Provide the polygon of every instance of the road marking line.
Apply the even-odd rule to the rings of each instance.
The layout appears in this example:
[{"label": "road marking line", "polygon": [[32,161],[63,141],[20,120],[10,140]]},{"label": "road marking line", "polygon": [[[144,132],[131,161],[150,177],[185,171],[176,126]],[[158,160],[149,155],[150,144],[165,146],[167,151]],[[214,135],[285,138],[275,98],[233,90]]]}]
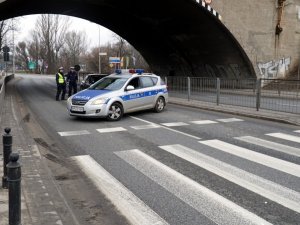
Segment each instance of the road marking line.
[{"label": "road marking line", "polygon": [[199,121],[190,121],[190,123],[197,124],[198,125],[213,124],[218,123],[218,122],[210,120],[201,120]]},{"label": "road marking line", "polygon": [[300,133],[300,130],[295,130],[297,131],[293,131],[299,133]]},{"label": "road marking line", "polygon": [[298,148],[292,147],[274,142],[269,141],[254,137],[250,136],[245,136],[241,137],[236,137],[234,138],[251,144],[257,145],[274,150],[282,152],[288,154],[300,157],[300,149]]},{"label": "road marking line", "polygon": [[138,150],[135,149],[127,151],[117,152],[114,153],[131,165],[136,169],[171,193],[184,202],[217,224],[222,225],[254,224],[261,225],[261,224],[270,225],[270,223],[223,197],[219,195],[189,178],[183,175],[153,158]]},{"label": "road marking line", "polygon": [[242,158],[258,163],[277,170],[296,176],[296,177],[300,177],[300,165],[299,165],[282,160],[259,153],[250,150],[245,148],[240,147],[218,140],[210,140],[206,141],[199,141],[199,143],[203,144],[224,152],[235,155]]},{"label": "road marking line", "polygon": [[81,135],[85,135],[90,134],[90,132],[86,130],[83,130],[79,131],[71,131],[63,132],[59,132],[57,133],[61,136],[72,136]]},{"label": "road marking line", "polygon": [[153,124],[149,124],[149,125],[134,126],[131,126],[131,128],[138,130],[146,129],[161,128],[161,126]]},{"label": "road marking line", "polygon": [[257,194],[267,198],[299,213],[300,213],[300,193],[297,192],[275,183],[265,179],[253,174],[240,169],[231,165],[215,159],[206,155],[181,145],[168,145],[164,146],[158,146],[162,149],[207,170],[211,172],[243,187]]},{"label": "road marking line", "polygon": [[244,121],[244,120],[236,118],[229,118],[225,119],[217,119],[217,121],[224,122],[224,123],[233,122],[237,122]]},{"label": "road marking line", "polygon": [[169,224],[165,221],[157,214],[142,201],[137,197],[121,183],[109,173],[91,157],[88,155],[78,156],[72,157],[78,165],[91,181],[92,181],[99,191],[101,191],[129,221],[133,225],[165,225]]},{"label": "road marking line", "polygon": [[162,123],[160,124],[168,127],[183,126],[189,125],[189,124],[182,122],[175,122],[171,123]]},{"label": "road marking line", "polygon": [[268,133],[270,134],[266,134],[266,135],[282,139],[294,142],[300,143],[300,137],[292,135],[281,133]]},{"label": "road marking line", "polygon": [[[201,138],[185,133],[177,130],[175,130],[171,128],[163,126],[160,127],[171,131],[174,132],[190,137],[195,139],[200,140]],[[146,120],[131,116],[130,117],[132,118],[146,123],[159,126],[160,125]]]},{"label": "road marking line", "polygon": [[115,128],[110,128],[96,129],[99,133],[105,133],[116,132],[124,131],[128,130],[122,127],[113,127]]}]

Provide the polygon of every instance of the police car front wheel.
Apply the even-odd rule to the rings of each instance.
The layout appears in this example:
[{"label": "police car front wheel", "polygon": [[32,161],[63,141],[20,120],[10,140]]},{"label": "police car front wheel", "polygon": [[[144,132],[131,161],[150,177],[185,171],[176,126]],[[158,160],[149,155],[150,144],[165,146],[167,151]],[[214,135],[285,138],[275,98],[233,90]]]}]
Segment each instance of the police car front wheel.
[{"label": "police car front wheel", "polygon": [[156,111],[154,112],[158,112],[158,113],[163,111],[165,107],[165,101],[163,97],[159,97],[156,102],[154,110]]},{"label": "police car front wheel", "polygon": [[113,121],[117,121],[121,119],[123,115],[123,108],[121,104],[116,102],[117,103],[114,103],[110,106],[107,118],[109,119],[107,120]]}]

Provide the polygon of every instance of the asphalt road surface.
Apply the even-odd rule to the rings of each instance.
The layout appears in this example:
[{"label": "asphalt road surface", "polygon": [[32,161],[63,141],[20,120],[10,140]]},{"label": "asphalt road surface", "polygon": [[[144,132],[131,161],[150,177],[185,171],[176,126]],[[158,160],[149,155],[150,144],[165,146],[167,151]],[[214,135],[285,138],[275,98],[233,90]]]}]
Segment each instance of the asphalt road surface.
[{"label": "asphalt road surface", "polygon": [[169,104],[163,113],[155,113],[150,110],[126,115],[120,122],[110,122],[104,119],[81,119],[69,116],[66,107],[66,101],[55,102],[56,87],[54,77],[26,75],[18,76],[17,89],[24,101],[46,132],[60,145],[64,146],[64,153],[90,182],[84,191],[89,191],[92,186],[95,196],[101,193],[109,200],[130,223],[139,225],[156,224],[186,225],[201,224],[209,225],[216,224],[232,225],[243,224],[265,224],[296,225],[300,223],[300,128],[294,126],[190,108],[177,106]]}]

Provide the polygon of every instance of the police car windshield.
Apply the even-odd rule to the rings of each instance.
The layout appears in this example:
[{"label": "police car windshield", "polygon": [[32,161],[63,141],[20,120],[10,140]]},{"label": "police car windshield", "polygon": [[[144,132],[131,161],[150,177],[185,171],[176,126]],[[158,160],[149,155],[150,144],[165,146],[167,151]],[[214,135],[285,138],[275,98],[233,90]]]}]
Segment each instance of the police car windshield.
[{"label": "police car windshield", "polygon": [[118,90],[122,88],[128,79],[128,78],[111,77],[108,77],[104,78],[92,85],[89,89],[94,90]]}]

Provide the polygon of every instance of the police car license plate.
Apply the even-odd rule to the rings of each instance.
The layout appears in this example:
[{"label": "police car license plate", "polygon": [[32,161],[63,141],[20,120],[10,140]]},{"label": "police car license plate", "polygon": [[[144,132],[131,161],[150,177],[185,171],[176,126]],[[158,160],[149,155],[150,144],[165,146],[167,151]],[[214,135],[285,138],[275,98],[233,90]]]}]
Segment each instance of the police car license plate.
[{"label": "police car license plate", "polygon": [[83,107],[73,106],[71,108],[72,111],[81,112],[85,111],[84,110],[84,108]]}]

